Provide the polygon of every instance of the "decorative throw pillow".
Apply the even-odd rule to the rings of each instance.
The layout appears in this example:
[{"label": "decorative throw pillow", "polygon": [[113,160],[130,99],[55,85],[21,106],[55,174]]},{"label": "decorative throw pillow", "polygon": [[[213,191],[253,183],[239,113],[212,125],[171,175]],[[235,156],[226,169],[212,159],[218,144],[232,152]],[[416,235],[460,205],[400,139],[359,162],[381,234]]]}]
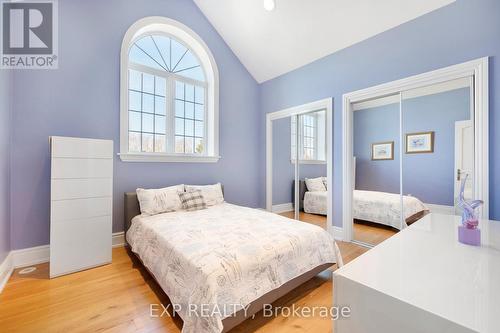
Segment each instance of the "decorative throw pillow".
[{"label": "decorative throw pillow", "polygon": [[146,189],[138,188],[136,191],[140,207],[141,213],[145,215],[154,215],[169,212],[180,210],[182,209],[182,204],[179,198],[178,193],[184,192],[184,185],[179,185],[158,189]]},{"label": "decorative throw pillow", "polygon": [[314,192],[318,192],[318,191],[322,192],[326,191],[326,187],[325,187],[321,176],[316,178],[305,178],[305,181],[308,191]]},{"label": "decorative throw pillow", "polygon": [[186,192],[191,192],[199,190],[203,196],[207,205],[208,206],[212,206],[218,204],[224,203],[224,197],[222,192],[222,188],[220,183],[212,185],[186,185]]},{"label": "decorative throw pillow", "polygon": [[187,211],[193,211],[205,209],[207,208],[207,204],[206,203],[203,195],[201,191],[199,190],[194,190],[189,192],[179,193],[178,195],[182,204],[183,209]]},{"label": "decorative throw pillow", "polygon": [[326,190],[328,190],[327,182],[327,178],[325,177],[321,177],[322,179],[323,184]]}]

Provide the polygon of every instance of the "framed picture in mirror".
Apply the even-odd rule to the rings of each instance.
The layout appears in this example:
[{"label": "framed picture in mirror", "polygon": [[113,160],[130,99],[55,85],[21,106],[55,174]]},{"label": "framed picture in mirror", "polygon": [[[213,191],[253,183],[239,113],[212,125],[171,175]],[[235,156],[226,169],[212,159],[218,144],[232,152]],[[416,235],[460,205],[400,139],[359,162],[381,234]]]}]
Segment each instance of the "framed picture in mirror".
[{"label": "framed picture in mirror", "polygon": [[428,132],[410,133],[406,134],[406,154],[427,153],[434,153],[434,134],[433,130]]},{"label": "framed picture in mirror", "polygon": [[393,160],[394,158],[394,141],[390,141],[388,142],[373,143],[372,145],[372,160]]}]

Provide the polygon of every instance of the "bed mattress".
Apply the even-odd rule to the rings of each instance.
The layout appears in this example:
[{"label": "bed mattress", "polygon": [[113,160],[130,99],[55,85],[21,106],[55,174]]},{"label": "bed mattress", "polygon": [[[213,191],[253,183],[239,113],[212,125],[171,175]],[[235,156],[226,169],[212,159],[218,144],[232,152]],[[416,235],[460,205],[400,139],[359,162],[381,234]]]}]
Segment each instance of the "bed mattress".
[{"label": "bed mattress", "polygon": [[281,286],[285,283],[323,264],[337,262],[337,248],[332,236],[321,228],[307,223],[293,220],[268,212],[225,203],[202,210],[191,212],[181,211],[149,216],[137,216],[132,220],[132,224],[126,235],[127,240],[133,252],[137,254],[169,297],[184,322],[183,332],[219,332],[223,330],[222,320],[243,309],[261,296]]}]

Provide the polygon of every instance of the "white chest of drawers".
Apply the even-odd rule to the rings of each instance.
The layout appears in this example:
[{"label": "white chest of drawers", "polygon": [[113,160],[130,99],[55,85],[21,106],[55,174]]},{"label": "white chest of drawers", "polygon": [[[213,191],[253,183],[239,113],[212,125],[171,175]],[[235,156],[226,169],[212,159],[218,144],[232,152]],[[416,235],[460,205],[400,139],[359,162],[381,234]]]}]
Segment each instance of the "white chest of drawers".
[{"label": "white chest of drawers", "polygon": [[367,252],[334,273],[334,305],[339,306],[351,306],[351,317],[337,320],[334,324],[334,332],[339,333],[360,333],[371,332],[398,333],[435,332],[464,333],[477,332],[488,333],[499,332],[500,326],[500,222],[482,220],[481,224],[483,245],[479,248],[458,243],[457,228],[461,218],[447,215],[430,214],[401,232]]},{"label": "white chest of drawers", "polygon": [[113,182],[113,142],[109,140],[101,140],[77,138],[59,137],[52,136],[50,140],[51,154],[51,195],[50,218],[50,278],[101,265],[111,263],[112,237],[112,204]]}]

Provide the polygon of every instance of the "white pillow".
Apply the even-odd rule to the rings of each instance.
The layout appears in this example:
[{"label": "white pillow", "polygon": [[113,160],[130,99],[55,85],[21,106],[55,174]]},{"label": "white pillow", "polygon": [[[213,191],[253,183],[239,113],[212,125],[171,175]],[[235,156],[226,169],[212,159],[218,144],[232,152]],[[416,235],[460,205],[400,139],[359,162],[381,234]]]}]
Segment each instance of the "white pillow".
[{"label": "white pillow", "polygon": [[322,179],[322,181],[326,190],[328,190],[327,181],[327,177],[321,177]]},{"label": "white pillow", "polygon": [[158,189],[146,189],[138,188],[136,191],[140,207],[141,213],[147,215],[154,215],[167,212],[182,210],[182,204],[178,194],[184,192],[184,184]]},{"label": "white pillow", "polygon": [[224,197],[222,192],[222,188],[220,183],[212,185],[186,185],[186,192],[191,192],[196,190],[200,190],[206,202],[207,206],[211,206],[223,203],[224,201]]},{"label": "white pillow", "polygon": [[322,177],[318,177],[316,178],[305,178],[305,181],[308,191],[313,192],[321,191],[322,192],[326,191],[326,189],[324,185]]}]

